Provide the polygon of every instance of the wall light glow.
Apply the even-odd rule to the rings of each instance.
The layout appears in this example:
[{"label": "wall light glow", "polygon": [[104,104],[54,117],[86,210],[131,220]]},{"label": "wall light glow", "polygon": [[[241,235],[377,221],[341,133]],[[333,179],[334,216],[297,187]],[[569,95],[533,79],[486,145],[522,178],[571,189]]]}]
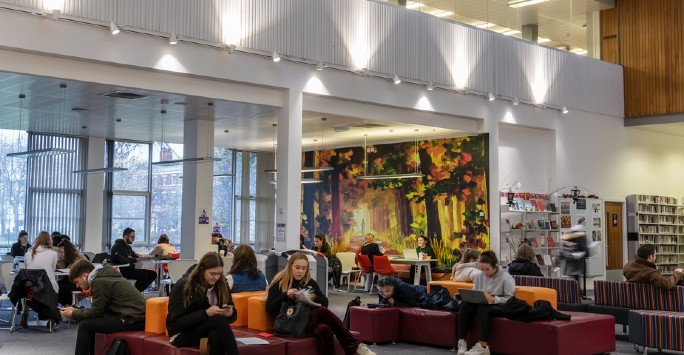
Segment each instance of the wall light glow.
[{"label": "wall light glow", "polygon": [[426,96],[421,96],[421,97],[414,106],[414,108],[421,110],[430,111],[434,111],[434,107]]},{"label": "wall light glow", "polygon": [[303,89],[304,92],[309,93],[323,95],[331,95],[329,91],[325,86],[321,80],[316,76],[312,76],[305,85]]},{"label": "wall light glow", "polygon": [[241,41],[245,36],[240,19],[239,15],[246,11],[241,7],[242,1],[227,2],[227,6],[224,6],[221,13],[218,8],[214,9],[217,14],[221,33],[221,38],[224,44],[229,45],[235,45],[239,46]]},{"label": "wall light glow", "polygon": [[155,63],[154,68],[157,69],[174,72],[187,73],[188,71],[173,55],[169,54],[165,54]]},{"label": "wall light glow", "polygon": [[513,124],[517,123],[517,122],[512,112],[508,111],[510,112],[506,112],[501,122],[505,123],[509,123]]},{"label": "wall light glow", "polygon": [[447,50],[447,46],[440,46],[441,55],[443,59],[451,58],[451,63],[447,62],[446,64],[451,74],[454,86],[458,89],[462,89],[466,87],[470,74],[473,69],[471,63],[477,63],[482,52],[472,53],[474,58],[469,58],[469,56],[466,52],[467,43],[466,29],[462,28],[457,28],[454,26],[453,31],[455,31],[454,35],[455,51]]},{"label": "wall light glow", "polygon": [[548,89],[549,82],[546,73],[546,59],[542,48],[536,48],[536,49],[532,65],[534,66],[533,74],[533,78],[528,78],[531,88],[534,103],[537,104],[545,103],[544,102]]},{"label": "wall light glow", "polygon": [[50,12],[54,11],[55,10],[62,11],[63,9],[64,4],[64,0],[43,0],[43,5],[45,9],[46,10]]}]

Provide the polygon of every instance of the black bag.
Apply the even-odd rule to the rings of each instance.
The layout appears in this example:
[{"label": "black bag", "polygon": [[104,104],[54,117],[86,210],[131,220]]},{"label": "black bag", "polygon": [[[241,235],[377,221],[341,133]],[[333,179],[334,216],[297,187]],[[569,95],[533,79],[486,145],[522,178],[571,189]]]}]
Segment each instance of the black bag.
[{"label": "black bag", "polygon": [[106,353],[106,355],[130,355],[130,352],[123,338],[115,338],[112,342],[108,349]]},{"label": "black bag", "polygon": [[310,312],[310,307],[302,302],[298,302],[294,304],[287,302],[283,302],[279,313],[275,320],[274,327],[274,333],[279,336],[299,338],[306,336],[306,326],[309,320]]},{"label": "black bag", "polygon": [[360,296],[356,296],[356,298],[350,301],[348,304],[345,314],[343,322],[345,326],[349,331],[350,328],[350,313],[351,307],[355,306],[359,306],[361,305]]},{"label": "black bag", "polygon": [[335,289],[339,289],[340,285],[340,281],[342,270],[342,265],[340,260],[336,255],[332,255],[330,259],[330,263],[332,271],[332,275],[333,285]]}]

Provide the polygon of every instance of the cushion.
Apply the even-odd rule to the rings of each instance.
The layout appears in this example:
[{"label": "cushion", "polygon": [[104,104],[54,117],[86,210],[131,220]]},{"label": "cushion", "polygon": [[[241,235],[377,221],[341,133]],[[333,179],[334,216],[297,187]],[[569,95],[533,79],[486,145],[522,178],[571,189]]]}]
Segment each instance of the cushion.
[{"label": "cushion", "polygon": [[458,340],[457,333],[457,314],[445,311],[416,308],[399,308],[400,312],[399,325],[399,338],[403,341],[427,344],[452,348],[457,347]]},{"label": "cushion", "polygon": [[557,301],[564,303],[581,303],[581,296],[579,284],[576,279],[564,278],[555,278],[531,276],[512,275],[517,286],[530,286],[550,288],[557,290]]},{"label": "cushion", "polygon": [[165,324],[168,311],[168,304],[169,300],[168,297],[154,297],[156,298],[151,298],[146,301],[145,330],[145,332],[156,334],[167,334]]},{"label": "cushion", "polygon": [[100,333],[96,333],[95,338],[95,354],[106,354],[107,350],[110,346],[113,340],[117,338],[123,338],[129,350],[131,355],[142,355],[146,354],[143,350],[143,341],[145,338],[155,336],[154,334],[148,333],[141,331],[131,331],[129,332],[122,332],[106,334]]},{"label": "cushion", "polygon": [[250,292],[232,293],[232,299],[235,306],[235,310],[237,311],[237,319],[232,325],[237,327],[244,326],[248,326],[248,318],[249,314],[248,309],[248,301],[250,297],[257,295],[264,295],[266,291],[252,291]]},{"label": "cushion", "polygon": [[680,351],[684,351],[684,313],[676,312],[645,310],[631,310],[629,313],[629,340],[633,343],[642,346],[660,349],[664,349]]},{"label": "cushion", "polygon": [[427,291],[430,292],[430,288],[434,285],[438,285],[443,287],[449,290],[449,292],[452,296],[458,293],[459,288],[469,289],[473,289],[473,282],[469,282],[455,281],[447,280],[445,281],[432,281],[428,283],[427,287]]},{"label": "cushion", "polygon": [[556,290],[548,288],[541,287],[523,286],[516,286],[515,291],[515,295],[518,299],[525,300],[528,304],[533,305],[535,301],[540,300],[545,300],[549,301],[554,309],[557,309],[557,294]]},{"label": "cushion", "polygon": [[248,311],[249,315],[247,326],[250,329],[261,331],[272,331],[274,323],[274,318],[269,315],[266,311],[266,304],[267,296],[264,292],[264,294],[253,296],[248,299]]},{"label": "cushion", "polygon": [[145,354],[164,355],[174,355],[178,354],[178,348],[172,345],[169,339],[166,335],[158,335],[156,336],[151,336],[144,339],[143,344],[143,350]]},{"label": "cushion", "polygon": [[595,304],[598,305],[646,310],[659,310],[679,312],[684,312],[684,287],[680,286],[676,286],[669,290],[662,289],[646,284],[623,282],[594,280],[595,294]]},{"label": "cushion", "polygon": [[367,342],[376,343],[380,343],[391,342],[399,339],[399,328],[403,326],[400,322],[400,309],[396,307],[370,309],[366,307],[358,306],[353,306],[350,311],[350,330],[359,332],[357,339]]}]

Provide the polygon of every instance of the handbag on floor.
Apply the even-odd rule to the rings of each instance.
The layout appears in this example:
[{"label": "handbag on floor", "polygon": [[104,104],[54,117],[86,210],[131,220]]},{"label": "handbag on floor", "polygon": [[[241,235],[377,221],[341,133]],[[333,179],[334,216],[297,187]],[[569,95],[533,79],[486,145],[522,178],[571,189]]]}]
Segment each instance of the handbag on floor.
[{"label": "handbag on floor", "polygon": [[347,306],[343,322],[345,326],[349,331],[350,328],[350,313],[351,307],[355,306],[359,306],[361,305],[360,296],[356,296],[356,298],[350,301]]},{"label": "handbag on floor", "polygon": [[292,337],[298,338],[306,336],[306,326],[309,320],[310,312],[310,306],[300,302],[295,303],[283,302],[279,313],[275,320],[274,327],[274,333],[279,336]]}]

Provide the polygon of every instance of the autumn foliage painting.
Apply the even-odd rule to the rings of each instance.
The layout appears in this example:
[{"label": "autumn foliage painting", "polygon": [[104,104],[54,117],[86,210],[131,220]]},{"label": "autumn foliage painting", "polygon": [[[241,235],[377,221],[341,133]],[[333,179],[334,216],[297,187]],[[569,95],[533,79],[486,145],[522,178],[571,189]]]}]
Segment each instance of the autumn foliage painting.
[{"label": "autumn foliage painting", "polygon": [[[320,233],[327,235],[335,252],[354,251],[362,244],[365,234],[372,233],[387,255],[401,254],[404,248],[416,248],[416,236],[423,235],[428,237],[442,266],[449,266],[460,260],[461,253],[466,248],[489,249],[489,213],[487,204],[488,182],[488,134],[472,136],[368,146],[354,147],[304,153],[305,166],[332,167],[330,171],[308,173],[303,176],[322,180],[322,183],[302,185],[302,233],[311,236]],[[391,176],[416,172],[422,177],[396,179]],[[385,175],[387,177],[375,180],[359,179],[359,177]]]}]

